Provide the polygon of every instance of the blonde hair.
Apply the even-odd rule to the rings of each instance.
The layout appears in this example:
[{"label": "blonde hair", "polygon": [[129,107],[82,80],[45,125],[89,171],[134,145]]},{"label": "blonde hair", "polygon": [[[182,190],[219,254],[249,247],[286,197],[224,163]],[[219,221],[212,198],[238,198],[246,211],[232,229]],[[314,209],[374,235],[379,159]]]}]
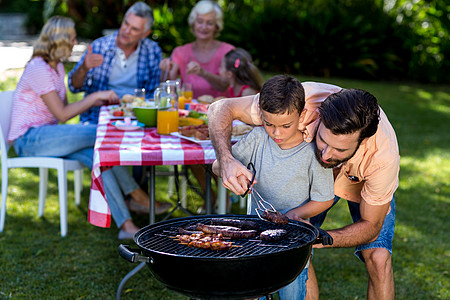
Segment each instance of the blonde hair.
[{"label": "blonde hair", "polygon": [[54,16],[49,19],[43,27],[39,37],[34,46],[32,58],[37,57],[42,57],[46,62],[55,61],[61,61],[70,57],[72,51],[73,45],[71,41],[72,36],[75,32],[74,25],[74,21],[68,18],[59,16]]},{"label": "blonde hair", "polygon": [[196,19],[198,15],[202,15],[207,14],[213,12],[215,13],[216,29],[214,37],[218,37],[223,29],[224,24],[223,23],[223,13],[221,8],[215,1],[207,0],[202,0],[197,3],[193,8],[190,13],[188,19],[188,23],[190,27],[191,32],[194,33],[193,28]]}]

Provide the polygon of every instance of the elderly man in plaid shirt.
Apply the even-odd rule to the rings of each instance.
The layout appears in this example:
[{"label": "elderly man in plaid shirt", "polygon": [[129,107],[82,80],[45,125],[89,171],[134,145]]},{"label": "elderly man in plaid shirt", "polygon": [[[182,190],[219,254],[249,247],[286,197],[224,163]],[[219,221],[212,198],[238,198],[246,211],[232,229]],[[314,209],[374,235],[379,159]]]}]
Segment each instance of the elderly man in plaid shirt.
[{"label": "elderly man in plaid shirt", "polygon": [[[119,30],[110,35],[98,39],[93,42],[75,67],[69,74],[69,87],[72,92],[79,92],[84,91],[86,95],[101,90],[114,90],[120,98],[126,94],[133,94],[135,88],[145,88],[147,93],[152,93],[159,84],[160,74],[159,64],[162,58],[162,51],[156,42],[147,39],[154,21],[152,9],[143,2],[138,2],[129,8]],[[85,112],[80,115],[80,122],[94,124],[98,123],[99,107],[95,107]]]}]

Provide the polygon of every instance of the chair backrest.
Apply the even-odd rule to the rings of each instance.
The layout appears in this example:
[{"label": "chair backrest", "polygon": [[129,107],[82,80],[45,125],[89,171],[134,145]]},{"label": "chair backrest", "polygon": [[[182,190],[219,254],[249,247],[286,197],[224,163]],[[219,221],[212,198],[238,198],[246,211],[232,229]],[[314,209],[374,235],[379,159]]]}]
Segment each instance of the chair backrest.
[{"label": "chair backrest", "polygon": [[11,114],[14,91],[4,91],[0,93],[0,146],[2,159],[3,161],[3,157],[7,158],[9,147],[8,140],[7,142],[10,126]]}]

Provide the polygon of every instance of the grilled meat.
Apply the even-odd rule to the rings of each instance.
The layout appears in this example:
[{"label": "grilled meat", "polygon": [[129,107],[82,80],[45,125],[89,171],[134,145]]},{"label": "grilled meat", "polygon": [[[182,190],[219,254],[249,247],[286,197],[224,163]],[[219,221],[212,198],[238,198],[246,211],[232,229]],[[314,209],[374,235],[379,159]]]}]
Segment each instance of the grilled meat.
[{"label": "grilled meat", "polygon": [[273,242],[281,240],[287,233],[287,231],[283,229],[271,229],[261,232],[260,237],[261,240],[269,242]]},{"label": "grilled meat", "polygon": [[215,218],[211,219],[211,225],[219,225],[237,227],[243,229],[259,230],[259,224],[256,222],[249,220],[232,219],[222,218]]},{"label": "grilled meat", "polygon": [[214,225],[206,225],[198,222],[197,226],[197,230],[200,230],[205,233],[216,234],[221,234],[225,237],[229,237],[233,239],[247,239],[255,237],[257,235],[257,231],[255,230],[240,230],[239,228],[235,227],[228,226]]},{"label": "grilled meat", "polygon": [[178,233],[182,235],[200,234],[203,232],[201,231],[196,230],[196,225],[191,225],[183,228],[184,227],[179,227],[178,229]]},{"label": "grilled meat", "polygon": [[223,236],[220,234],[215,235],[211,235],[200,233],[202,234],[181,235],[177,235],[176,238],[181,244],[185,244],[189,247],[202,248],[200,249],[222,250],[227,250],[232,248],[232,242],[228,242],[223,240]]},{"label": "grilled meat", "polygon": [[277,211],[275,212],[267,210],[264,210],[263,215],[262,217],[267,220],[273,223],[281,225],[285,225],[289,223],[289,218],[285,215]]}]

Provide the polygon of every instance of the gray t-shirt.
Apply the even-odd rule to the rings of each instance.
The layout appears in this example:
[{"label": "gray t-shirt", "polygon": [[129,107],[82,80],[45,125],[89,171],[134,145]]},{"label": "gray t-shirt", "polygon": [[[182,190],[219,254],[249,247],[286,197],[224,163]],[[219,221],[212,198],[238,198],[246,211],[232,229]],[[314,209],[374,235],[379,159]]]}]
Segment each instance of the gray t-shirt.
[{"label": "gray t-shirt", "polygon": [[[234,157],[246,166],[250,161],[254,164],[256,171],[255,179],[257,182],[254,187],[264,199],[269,202],[279,211],[284,213],[305,203],[310,200],[319,201],[327,201],[334,198],[334,190],[333,186],[334,182],[332,169],[326,169],[321,166],[317,160],[314,153],[314,144],[303,142],[294,148],[283,150],[272,140],[263,127],[256,127],[232,147],[232,153]],[[253,215],[256,204],[252,200],[252,206],[251,210]]]}]

